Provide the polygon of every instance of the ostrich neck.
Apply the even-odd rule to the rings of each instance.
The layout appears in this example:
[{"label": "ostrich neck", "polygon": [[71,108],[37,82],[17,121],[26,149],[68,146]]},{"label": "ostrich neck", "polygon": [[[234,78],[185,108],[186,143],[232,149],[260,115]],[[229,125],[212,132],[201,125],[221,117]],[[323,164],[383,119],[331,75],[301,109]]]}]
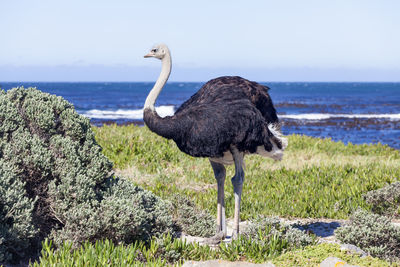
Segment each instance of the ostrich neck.
[{"label": "ostrich neck", "polygon": [[162,67],[160,75],[157,80],[154,86],[147,97],[145,102],[144,109],[150,108],[153,111],[155,111],[155,102],[158,96],[169,77],[171,71],[172,65],[171,57],[169,53],[166,53],[162,60]]}]

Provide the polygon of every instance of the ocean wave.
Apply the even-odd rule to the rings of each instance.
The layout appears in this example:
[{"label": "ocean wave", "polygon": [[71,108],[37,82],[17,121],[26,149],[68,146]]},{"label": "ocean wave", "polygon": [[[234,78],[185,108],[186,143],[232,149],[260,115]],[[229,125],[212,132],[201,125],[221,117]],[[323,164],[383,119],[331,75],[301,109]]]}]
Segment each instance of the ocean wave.
[{"label": "ocean wave", "polygon": [[280,115],[279,118],[282,118],[298,120],[323,120],[335,118],[351,118],[372,119],[381,119],[400,120],[400,113],[398,114],[340,114],[320,113],[306,113],[302,114],[290,114]]},{"label": "ocean wave", "polygon": [[[91,109],[91,110],[79,112],[80,114],[90,118],[99,119],[106,119],[110,120],[125,119],[139,120],[143,120],[143,109],[125,109],[111,110],[107,110]],[[174,114],[174,106],[160,106],[155,108],[157,112],[160,117],[170,116]]]},{"label": "ocean wave", "polygon": [[[355,118],[366,119],[379,119],[400,120],[400,114],[344,114],[322,113],[303,113],[301,114],[287,114],[279,115],[279,119],[306,120],[312,120],[316,121],[321,120],[325,120],[335,118],[344,118],[351,119]],[[116,120],[120,119],[143,120],[143,109],[128,109],[108,110],[91,109],[91,110],[78,112],[87,117],[97,119],[101,119]],[[171,105],[161,106],[155,108],[160,117],[170,116],[174,115],[175,107]]]}]

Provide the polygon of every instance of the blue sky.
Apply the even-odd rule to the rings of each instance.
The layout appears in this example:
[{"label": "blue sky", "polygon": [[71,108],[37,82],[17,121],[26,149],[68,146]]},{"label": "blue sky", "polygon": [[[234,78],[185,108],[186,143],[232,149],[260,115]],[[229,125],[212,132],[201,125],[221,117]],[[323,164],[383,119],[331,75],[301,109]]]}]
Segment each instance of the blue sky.
[{"label": "blue sky", "polygon": [[8,1],[0,0],[0,81],[152,81],[158,76],[160,63],[153,59],[144,59],[143,55],[156,43],[161,42],[168,44],[172,52],[174,66],[171,81],[202,81],[221,75],[240,75],[257,81],[400,81],[400,1],[341,0],[333,1],[290,0],[276,1],[207,1],[135,1],[71,0],[67,1],[23,0]]}]

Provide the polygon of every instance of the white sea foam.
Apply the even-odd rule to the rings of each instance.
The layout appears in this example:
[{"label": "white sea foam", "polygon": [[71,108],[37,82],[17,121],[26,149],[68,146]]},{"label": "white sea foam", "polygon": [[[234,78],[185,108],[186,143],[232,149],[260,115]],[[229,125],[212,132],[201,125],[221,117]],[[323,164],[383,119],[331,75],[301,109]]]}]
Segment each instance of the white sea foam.
[{"label": "white sea foam", "polygon": [[[101,119],[107,119],[112,120],[119,119],[123,119],[142,120],[143,118],[143,109],[127,109],[109,110],[105,110],[94,109],[86,111],[80,113],[85,116],[90,118]],[[157,112],[160,117],[170,116],[174,114],[174,106],[160,106],[155,108]]]},{"label": "white sea foam", "polygon": [[290,114],[280,115],[279,118],[283,118],[299,120],[324,120],[334,118],[357,118],[370,119],[368,118],[377,119],[381,119],[400,120],[400,113],[398,114],[340,114],[320,113],[306,113],[302,114]]},{"label": "white sea foam", "polygon": [[[286,114],[278,116],[281,119],[308,120],[324,120],[334,118],[362,118],[366,119],[370,118],[375,119],[381,119],[400,120],[400,114],[342,114],[320,113],[304,113],[302,114]],[[129,109],[107,110],[92,109],[87,111],[81,112],[80,113],[85,116],[90,118],[101,119],[106,119],[113,120],[120,119],[143,120],[143,109]],[[175,110],[173,106],[160,106],[156,108],[157,113],[162,117],[169,116],[173,115]]]}]

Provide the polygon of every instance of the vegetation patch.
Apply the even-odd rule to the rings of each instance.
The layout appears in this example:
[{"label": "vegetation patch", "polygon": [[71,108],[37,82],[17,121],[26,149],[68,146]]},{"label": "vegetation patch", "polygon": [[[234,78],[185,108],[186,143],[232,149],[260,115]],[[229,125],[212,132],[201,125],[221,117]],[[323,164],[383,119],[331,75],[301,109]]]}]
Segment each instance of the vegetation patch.
[{"label": "vegetation patch", "polygon": [[255,240],[242,237],[228,245],[222,244],[214,249],[194,243],[190,243],[177,239],[173,239],[171,235],[165,235],[161,238],[153,239],[148,243],[137,241],[128,245],[116,245],[109,241],[97,241],[93,244],[85,241],[79,249],[74,249],[70,243],[66,242],[56,251],[49,241],[44,241],[40,259],[30,265],[37,267],[42,266],[54,266],[58,265],[69,266],[155,266],[181,265],[186,260],[204,261],[214,259],[218,259],[234,261],[248,261],[257,263],[271,261],[278,266],[318,266],[325,259],[330,256],[338,257],[350,264],[362,266],[400,266],[397,262],[392,263],[370,256],[361,258],[360,256],[341,249],[338,244],[323,244],[300,247],[296,250],[289,249],[288,243],[267,232],[260,231]]},{"label": "vegetation patch", "polygon": [[207,211],[199,209],[195,204],[195,203],[183,195],[174,195],[170,200],[174,208],[174,220],[177,226],[179,226],[181,231],[189,235],[203,237],[209,237],[215,234],[216,224],[214,216],[210,215]]},{"label": "vegetation patch", "polygon": [[325,244],[320,244],[306,247],[298,250],[287,252],[272,260],[273,263],[277,266],[291,266],[295,267],[300,266],[313,266],[318,267],[322,261],[329,257],[336,257],[341,259],[350,265],[365,266],[383,267],[388,266],[400,266],[399,264],[394,263],[390,263],[386,261],[376,258],[370,256],[364,257],[360,257],[359,255],[350,253],[348,251],[339,249],[341,245],[335,244],[323,243]]},{"label": "vegetation patch", "polygon": [[0,262],[11,261],[16,254],[20,257],[26,256],[26,252],[32,244],[32,240],[39,233],[33,222],[33,214],[35,205],[37,198],[33,199],[29,199],[24,188],[25,183],[19,179],[16,173],[10,165],[1,160],[0,161]]},{"label": "vegetation patch", "polygon": [[316,237],[308,234],[304,231],[298,229],[281,221],[278,217],[268,217],[266,218],[260,217],[250,222],[248,227],[241,233],[249,239],[257,239],[261,232],[268,232],[275,235],[281,239],[285,240],[291,248],[298,248],[308,246],[316,243]]},{"label": "vegetation patch", "polygon": [[[140,170],[144,170],[148,173],[156,173],[161,171],[170,170],[168,167],[177,167],[177,163],[183,163],[178,165],[180,171],[184,170],[184,165],[189,164],[192,169],[195,165],[201,167],[202,160],[188,156],[182,157],[180,152],[173,141],[168,140],[153,133],[146,127],[142,127],[133,125],[119,126],[113,124],[100,127],[94,127],[97,140],[102,147],[104,152],[110,159],[115,164],[115,168],[122,170],[134,166]],[[301,169],[312,166],[347,165],[349,164],[356,167],[379,163],[384,166],[390,167],[399,165],[400,159],[400,151],[381,144],[370,145],[362,144],[364,145],[345,144],[341,142],[335,142],[329,139],[323,139],[300,135],[289,135],[289,145],[285,151],[285,155],[283,160],[279,162],[275,162],[270,159],[257,156],[247,156],[246,161],[250,163],[258,163],[263,169],[270,170],[280,169],[283,167],[287,169]]]},{"label": "vegetation patch", "polygon": [[364,195],[366,202],[370,204],[373,212],[383,215],[399,217],[400,215],[400,182],[396,182],[382,188],[368,192]]},{"label": "vegetation patch", "polygon": [[75,246],[87,241],[92,242],[98,239],[107,238],[114,242],[130,243],[136,240],[148,240],[154,235],[173,231],[171,207],[155,195],[136,186],[129,182],[112,176],[112,164],[102,153],[101,148],[96,141],[88,119],[77,114],[72,105],[60,97],[41,92],[33,88],[15,88],[6,92],[0,90],[0,245],[0,262],[15,262],[39,250],[41,241],[47,236],[59,245],[68,240]]},{"label": "vegetation patch", "polygon": [[355,212],[350,218],[350,222],[346,225],[337,229],[335,232],[337,237],[341,242],[355,245],[359,247],[363,250],[371,254],[372,256],[398,261],[400,260],[400,227],[394,226],[391,222],[390,218],[371,213],[360,209]]},{"label": "vegetation patch", "polygon": [[222,243],[217,248],[212,248],[206,245],[200,245],[197,243],[188,243],[179,239],[175,239],[170,235],[165,235],[160,238],[153,238],[150,242],[136,241],[128,245],[114,245],[114,243],[107,240],[94,243],[84,242],[80,248],[74,249],[71,243],[66,242],[56,251],[50,242],[44,241],[40,259],[32,265],[35,266],[53,266],[59,264],[64,264],[70,266],[124,266],[128,265],[165,266],[169,264],[181,264],[187,260],[203,261],[213,259],[220,259],[232,261],[249,261],[258,263],[267,261],[280,255],[284,252],[297,248],[305,247],[303,245],[293,244],[290,240],[283,238],[283,234],[276,228],[270,228],[260,229],[252,237],[244,235],[228,244]]}]

